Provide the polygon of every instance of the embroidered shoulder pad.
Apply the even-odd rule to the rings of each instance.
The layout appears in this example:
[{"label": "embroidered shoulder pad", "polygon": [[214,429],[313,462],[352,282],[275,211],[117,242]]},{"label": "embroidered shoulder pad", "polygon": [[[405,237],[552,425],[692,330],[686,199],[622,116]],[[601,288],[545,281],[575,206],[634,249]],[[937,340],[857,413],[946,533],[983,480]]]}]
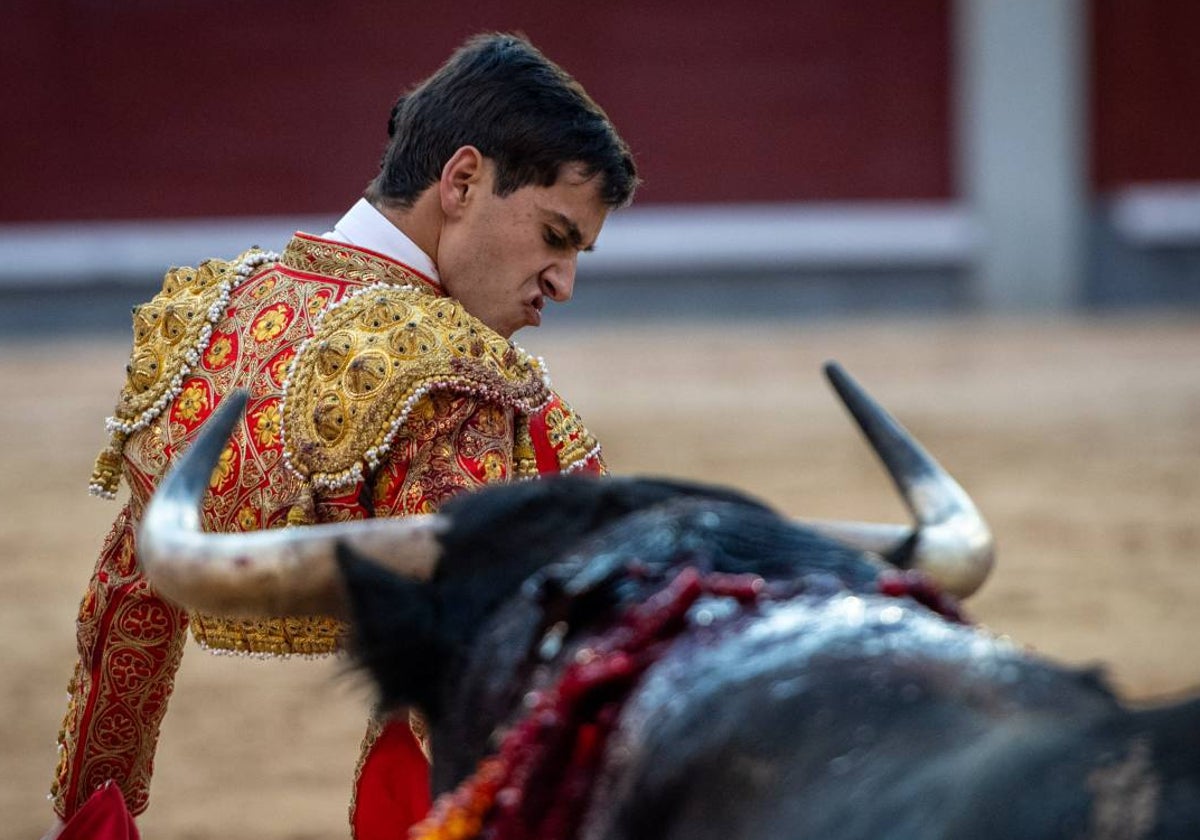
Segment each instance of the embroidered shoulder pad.
[{"label": "embroidered shoulder pad", "polygon": [[322,315],[312,338],[298,352],[285,385],[283,416],[284,456],[293,471],[319,489],[332,490],[350,486],[382,461],[415,404],[431,390],[442,389],[479,396],[524,413],[536,411],[551,397],[544,362],[521,351],[464,310],[459,302],[412,287],[392,287],[372,286],[327,309]]},{"label": "embroidered shoulder pad", "polygon": [[223,316],[231,291],[259,266],[277,259],[277,255],[252,248],[233,261],[209,260],[196,267],[172,268],[165,276],[162,289],[152,300],[133,309],[133,346],[127,369],[127,381],[119,396],[114,415],[105,422],[111,436],[109,445],[97,458],[90,487],[92,494],[112,498],[120,481],[122,448],[126,437],[152,423],[178,393],[182,382],[207,346],[214,325]]}]

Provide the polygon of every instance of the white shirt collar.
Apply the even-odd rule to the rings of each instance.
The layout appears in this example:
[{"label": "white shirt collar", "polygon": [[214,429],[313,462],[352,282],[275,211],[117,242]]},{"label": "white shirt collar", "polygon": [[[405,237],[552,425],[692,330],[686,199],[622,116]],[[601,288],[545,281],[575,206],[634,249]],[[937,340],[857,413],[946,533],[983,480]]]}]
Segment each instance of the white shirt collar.
[{"label": "white shirt collar", "polygon": [[436,265],[430,257],[368,201],[364,198],[356,202],[350,209],[335,225],[333,231],[326,232],[321,237],[371,250],[404,264],[435,281],[440,281]]}]

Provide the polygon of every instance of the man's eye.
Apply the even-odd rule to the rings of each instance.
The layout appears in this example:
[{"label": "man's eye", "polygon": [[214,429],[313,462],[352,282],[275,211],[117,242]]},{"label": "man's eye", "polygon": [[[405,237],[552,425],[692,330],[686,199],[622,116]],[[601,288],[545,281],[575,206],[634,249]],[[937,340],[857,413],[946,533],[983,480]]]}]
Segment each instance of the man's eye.
[{"label": "man's eye", "polygon": [[566,239],[551,228],[547,228],[544,234],[544,238],[547,244],[554,248],[559,249],[566,246]]}]

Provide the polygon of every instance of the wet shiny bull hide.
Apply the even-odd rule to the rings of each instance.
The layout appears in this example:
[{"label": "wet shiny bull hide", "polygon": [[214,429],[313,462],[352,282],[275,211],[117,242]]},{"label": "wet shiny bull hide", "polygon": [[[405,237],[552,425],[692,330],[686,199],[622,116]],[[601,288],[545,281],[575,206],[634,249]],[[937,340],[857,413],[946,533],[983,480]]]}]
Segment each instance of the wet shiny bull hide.
[{"label": "wet shiny bull hide", "polygon": [[[797,594],[739,610],[716,598],[695,604],[691,626],[643,676],[626,702],[580,833],[586,838],[889,838],[897,840],[1016,838],[1191,838],[1200,836],[1200,702],[1133,711],[1123,706],[1096,673],[1059,667],[977,629],[952,623],[908,599],[875,594],[880,562],[816,535],[729,491],[659,481],[564,478],[490,490],[459,499],[446,509],[455,524],[434,579],[425,583],[402,579],[345,552],[340,560],[353,605],[355,649],[389,707],[414,705],[431,720],[435,794],[455,788],[522,713],[526,692],[552,682],[576,649],[609,626],[625,607],[646,599],[687,565],[703,572],[753,572],[770,581],[789,581]],[[569,629],[561,640],[546,635],[550,626]]]}]

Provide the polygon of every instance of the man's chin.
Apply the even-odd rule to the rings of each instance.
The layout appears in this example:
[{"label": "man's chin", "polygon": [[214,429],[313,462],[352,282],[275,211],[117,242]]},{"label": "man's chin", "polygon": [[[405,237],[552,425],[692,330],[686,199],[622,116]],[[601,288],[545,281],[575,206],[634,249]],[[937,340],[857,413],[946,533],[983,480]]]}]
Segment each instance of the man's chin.
[{"label": "man's chin", "polygon": [[512,326],[498,326],[493,328],[497,334],[506,339],[511,339],[515,333],[527,325],[523,323]]}]

